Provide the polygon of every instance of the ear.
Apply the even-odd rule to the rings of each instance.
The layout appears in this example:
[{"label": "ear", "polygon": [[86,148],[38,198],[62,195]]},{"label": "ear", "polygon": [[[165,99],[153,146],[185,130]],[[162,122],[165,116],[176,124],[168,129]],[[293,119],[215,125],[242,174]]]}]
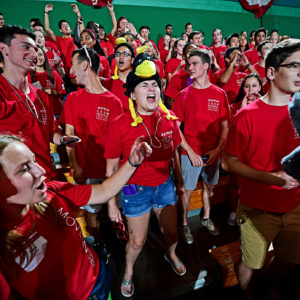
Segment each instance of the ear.
[{"label": "ear", "polygon": [[230,61],[230,59],[228,58],[224,58],[224,59],[228,64]]},{"label": "ear", "polygon": [[7,56],[9,52],[9,46],[4,43],[0,42],[0,51],[1,51],[3,56]]},{"label": "ear", "polygon": [[86,71],[89,65],[89,63],[88,62],[84,60],[85,61],[82,61],[80,65],[83,71]]},{"label": "ear", "polygon": [[131,92],[130,97],[132,100],[136,100],[136,96],[134,92],[135,91]]},{"label": "ear", "polygon": [[96,40],[93,40],[93,47],[96,43]]},{"label": "ear", "polygon": [[204,63],[204,65],[203,65],[205,70],[208,70],[209,66],[209,64],[208,63]]},{"label": "ear", "polygon": [[261,57],[262,56],[261,52],[257,52],[258,56]]},{"label": "ear", "polygon": [[274,67],[269,67],[266,74],[266,77],[271,81],[275,79],[275,71]]},{"label": "ear", "polygon": [[62,34],[62,30],[60,29],[59,30]]}]

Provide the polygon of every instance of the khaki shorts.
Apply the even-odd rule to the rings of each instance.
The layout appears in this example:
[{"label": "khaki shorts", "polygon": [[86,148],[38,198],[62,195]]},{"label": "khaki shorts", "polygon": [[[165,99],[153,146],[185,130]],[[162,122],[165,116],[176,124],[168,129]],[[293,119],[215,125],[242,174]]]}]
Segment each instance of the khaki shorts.
[{"label": "khaki shorts", "polygon": [[239,202],[237,210],[237,221],[240,226],[241,236],[242,261],[248,266],[253,269],[260,269],[263,267],[268,249],[272,241],[276,257],[280,258],[290,263],[300,264],[300,205],[287,213],[279,214],[253,208]]}]

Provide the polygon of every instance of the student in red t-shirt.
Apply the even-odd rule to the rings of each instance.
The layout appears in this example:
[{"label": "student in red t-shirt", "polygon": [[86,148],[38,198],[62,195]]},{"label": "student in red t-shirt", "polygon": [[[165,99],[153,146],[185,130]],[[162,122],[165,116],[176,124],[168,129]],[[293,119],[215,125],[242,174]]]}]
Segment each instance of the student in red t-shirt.
[{"label": "student in red t-shirt", "polygon": [[239,66],[242,65],[252,73],[257,73],[256,71],[243,53],[241,53],[238,47],[232,47],[227,49],[224,56],[226,65],[226,69],[218,71],[214,74],[216,84],[223,89],[224,89],[227,94],[228,100],[230,104],[235,101],[237,95],[241,85],[242,80],[247,74],[243,72],[238,71]]},{"label": "student in red t-shirt", "polygon": [[287,174],[282,168],[280,160],[300,145],[300,140],[293,126],[289,115],[288,108],[292,95],[300,91],[300,41],[296,39],[288,39],[272,47],[266,59],[266,73],[270,86],[268,93],[245,107],[233,118],[223,153],[223,165],[231,173],[238,175],[239,187],[239,202],[237,210],[237,221],[240,226],[242,258],[236,267],[236,274],[241,287],[244,291],[246,299],[253,299],[250,286],[256,271],[264,267],[265,259],[271,243],[275,251],[275,256],[268,268],[268,272],[264,287],[266,291],[259,291],[262,293],[272,295],[274,299],[279,298],[278,291],[279,280],[286,275],[288,271],[300,262],[300,182]]},{"label": "student in red t-shirt", "polygon": [[204,32],[200,30],[198,31],[194,31],[189,34],[189,42],[193,43],[194,44],[200,49],[208,49],[208,47],[203,44],[204,36]]},{"label": "student in red t-shirt", "polygon": [[[149,38],[150,32],[150,27],[148,25],[144,25],[140,27],[139,31],[139,35],[146,41],[150,41],[152,44],[156,53],[157,59],[160,59],[159,52],[157,47],[154,41],[153,41]],[[143,44],[139,41],[138,40],[138,44],[142,45]]]},{"label": "student in red t-shirt", "polygon": [[131,67],[135,54],[133,48],[127,43],[120,43],[115,49],[115,58],[116,68],[114,71],[114,76],[101,82],[103,86],[110,91],[120,99],[122,103],[123,107],[125,111],[129,111],[129,107],[128,96],[124,95],[125,90],[124,85],[126,83],[126,79],[131,69]]},{"label": "student in red t-shirt", "polygon": [[[0,254],[0,273],[6,277],[0,276],[0,287],[7,287],[6,281],[19,296],[12,294],[10,299],[19,299],[20,296],[25,299],[33,300],[40,299],[72,299],[76,300],[89,299],[100,299],[107,300],[109,293],[111,278],[111,273],[108,265],[98,258],[95,252],[87,246],[82,235],[80,227],[75,218],[75,213],[81,205],[105,203],[116,194],[137,169],[135,165],[141,164],[145,156],[151,154],[151,148],[138,140],[134,143],[127,162],[111,177],[102,184],[94,185],[72,185],[68,183],[54,181],[45,183],[45,170],[36,162],[34,153],[23,143],[19,137],[8,135],[0,135],[0,200],[1,204],[0,241],[1,245]],[[34,141],[39,145],[39,140]]]},{"label": "student in red t-shirt", "polygon": [[100,64],[98,76],[102,78],[110,78],[111,70],[110,72],[110,67],[109,63],[101,46],[97,43],[96,38],[92,30],[88,29],[84,29],[80,34],[80,45],[95,50],[98,54],[100,60]]},{"label": "student in red t-shirt", "polygon": [[177,275],[182,276],[186,273],[186,268],[175,253],[178,239],[177,226],[177,209],[174,183],[170,177],[170,160],[175,150],[176,146],[182,143],[178,127],[174,116],[162,105],[160,98],[161,79],[156,72],[156,67],[152,58],[147,53],[140,53],[133,62],[133,69],[126,78],[126,93],[130,98],[130,112],[126,112],[111,123],[107,137],[105,148],[105,156],[107,160],[107,176],[111,175],[117,170],[119,166],[126,162],[129,154],[129,150],[136,137],[142,136],[151,146],[153,151],[151,157],[145,160],[143,164],[131,178],[121,192],[122,209],[126,217],[129,229],[129,240],[126,247],[126,260],[125,269],[121,285],[121,293],[126,297],[132,296],[134,292],[133,275],[134,264],[146,240],[151,209],[153,209],[157,217],[162,231],[164,235],[167,251],[164,256],[165,260],[171,265],[173,270]]},{"label": "student in red t-shirt", "polygon": [[203,215],[201,219],[202,226],[206,228],[211,235],[219,235],[219,231],[217,227],[210,218],[210,198],[212,197],[214,185],[218,184],[220,155],[222,149],[227,135],[230,117],[230,113],[226,93],[218,87],[210,83],[208,73],[210,66],[210,57],[208,51],[204,49],[197,49],[190,53],[188,60],[189,75],[193,78],[193,84],[179,92],[172,107],[172,109],[179,119],[178,126],[184,121],[184,136],[189,146],[197,155],[192,155],[188,152],[184,151],[181,156],[181,162],[185,191],[184,195],[181,199],[182,203],[183,211],[181,215],[181,223],[180,230],[183,240],[188,244],[192,244],[194,239],[188,224],[187,216],[190,198],[197,185],[198,179],[202,177],[204,189],[202,197],[203,201]]},{"label": "student in red t-shirt", "polygon": [[[173,28],[171,24],[166,24],[165,29],[165,34],[170,36],[171,39],[171,37]],[[158,48],[159,50],[163,48],[163,35],[159,40],[158,44]]]},{"label": "student in red t-shirt", "polygon": [[57,72],[51,69],[46,55],[42,48],[38,47],[37,56],[37,61],[36,68],[35,72],[30,73],[30,79],[31,83],[35,85],[37,88],[41,89],[48,94],[53,107],[54,114],[58,117],[61,111],[63,106],[61,100],[66,93],[64,86],[64,82]]},{"label": "student in red t-shirt", "polygon": [[53,9],[53,5],[48,3],[45,7],[45,27],[46,31],[52,39],[56,43],[59,50],[62,55],[62,58],[64,65],[66,73],[68,76],[71,67],[72,57],[72,52],[76,49],[71,32],[72,32],[68,22],[65,20],[61,20],[58,25],[61,33],[63,33],[61,37],[56,36],[52,30],[51,31],[49,20],[49,14]]},{"label": "student in red t-shirt", "polygon": [[183,51],[183,59],[185,62],[185,66],[180,70],[174,74],[170,80],[165,93],[164,101],[166,105],[170,110],[172,106],[179,91],[180,91],[188,86],[192,83],[192,79],[189,74],[188,71],[188,57],[191,52],[197,48],[194,44],[190,43],[187,43],[184,48]]},{"label": "student in red t-shirt", "polygon": [[271,49],[272,45],[270,41],[265,41],[261,43],[260,43],[257,48],[257,52],[259,57],[259,59],[258,63],[254,64],[253,67],[258,73],[260,76],[262,80],[263,88],[263,94],[266,94],[269,88],[269,84],[266,77],[265,68],[265,60],[267,55]]},{"label": "student in red t-shirt", "polygon": [[34,151],[37,160],[47,172],[48,179],[52,179],[56,176],[53,169],[49,146],[51,141],[56,144],[59,145],[69,139],[56,130],[57,127],[54,122],[53,108],[47,94],[28,83],[27,77],[28,73],[35,71],[35,67],[37,60],[37,48],[34,41],[35,37],[34,34],[26,29],[16,26],[6,26],[0,29],[0,48],[3,58],[3,72],[0,78],[0,124],[1,132],[8,132],[22,136],[25,140],[26,144]]},{"label": "student in red t-shirt", "polygon": [[109,40],[106,33],[104,28],[103,25],[99,25],[99,32],[100,44],[102,48],[105,53],[106,57],[108,58],[109,56],[114,54],[114,47],[110,41]]},{"label": "student in red t-shirt", "polygon": [[222,35],[222,31],[219,29],[215,29],[212,34],[213,37],[212,42],[212,46],[208,49],[212,49],[214,52],[218,65],[221,65],[221,61],[224,60],[224,56],[226,49],[226,45],[222,45],[222,40],[223,36]]},{"label": "student in red t-shirt", "polygon": [[180,38],[176,40],[173,47],[171,43],[172,50],[171,55],[171,59],[168,60],[165,66],[165,72],[167,75],[167,79],[170,80],[172,76],[173,75],[179,70],[181,69],[183,62],[184,64],[183,57],[183,49],[185,45],[185,42],[183,38]]},{"label": "student in red t-shirt", "polygon": [[242,34],[241,34],[239,38],[239,46],[240,50],[242,53],[248,51],[249,49],[249,44],[247,38],[247,36]]},{"label": "student in red t-shirt", "polygon": [[61,60],[60,56],[57,55],[54,50],[49,50],[45,45],[45,40],[44,36],[41,31],[36,30],[38,31],[34,31],[36,45],[41,47],[46,54],[50,67],[59,73],[59,74],[62,78],[65,76],[65,72],[63,66],[62,60]]},{"label": "student in red t-shirt", "polygon": [[170,48],[171,37],[169,35],[165,35],[163,38],[163,48],[159,50],[160,55],[160,59],[163,64],[165,65],[167,61],[171,58],[171,46]]}]

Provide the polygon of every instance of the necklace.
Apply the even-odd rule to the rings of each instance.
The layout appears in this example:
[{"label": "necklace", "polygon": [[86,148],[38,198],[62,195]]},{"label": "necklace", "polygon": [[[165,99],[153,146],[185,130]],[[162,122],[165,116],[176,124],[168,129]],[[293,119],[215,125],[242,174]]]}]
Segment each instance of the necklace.
[{"label": "necklace", "polygon": [[[158,109],[159,118],[157,124],[156,122],[156,126],[154,134],[154,138],[158,144],[158,146],[156,145],[154,145],[152,138],[145,124],[144,125],[144,121],[142,121],[142,125],[143,125],[147,134],[148,134],[151,146],[158,149],[161,148],[162,145],[160,141],[157,136],[157,134],[158,126],[161,120],[161,114]],[[136,113],[139,117],[139,113],[137,112]]]},{"label": "necklace", "polygon": [[[9,80],[2,74],[2,75],[7,81],[13,90],[14,92],[23,104],[31,113],[39,122],[43,124],[47,124],[47,116],[45,107],[42,101],[34,89],[33,91],[42,107],[42,111],[41,109],[42,115],[42,120],[40,120],[35,104],[32,101],[27,94],[24,93],[26,102],[24,101],[15,88]],[[29,85],[29,90],[31,90],[30,87]]]}]

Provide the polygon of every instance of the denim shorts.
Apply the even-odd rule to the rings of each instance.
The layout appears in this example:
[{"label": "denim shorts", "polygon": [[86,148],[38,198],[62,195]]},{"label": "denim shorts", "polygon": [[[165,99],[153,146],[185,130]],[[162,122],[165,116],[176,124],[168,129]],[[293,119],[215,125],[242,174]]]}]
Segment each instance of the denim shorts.
[{"label": "denim shorts", "polygon": [[176,204],[176,197],[175,186],[170,176],[163,184],[153,187],[137,185],[133,185],[135,192],[132,192],[129,196],[127,190],[132,187],[132,185],[126,186],[121,190],[121,198],[123,213],[128,217],[137,217],[145,214],[150,211],[152,207],[161,208],[172,205]]},{"label": "denim shorts", "polygon": [[208,166],[199,167],[195,167],[192,165],[190,160],[187,155],[181,155],[181,162],[182,174],[184,181],[184,185],[186,189],[192,191],[196,188],[199,177],[201,176],[202,180],[206,183],[211,185],[215,185],[218,183],[219,175],[219,167],[220,161],[219,159],[217,160],[212,164]]}]

